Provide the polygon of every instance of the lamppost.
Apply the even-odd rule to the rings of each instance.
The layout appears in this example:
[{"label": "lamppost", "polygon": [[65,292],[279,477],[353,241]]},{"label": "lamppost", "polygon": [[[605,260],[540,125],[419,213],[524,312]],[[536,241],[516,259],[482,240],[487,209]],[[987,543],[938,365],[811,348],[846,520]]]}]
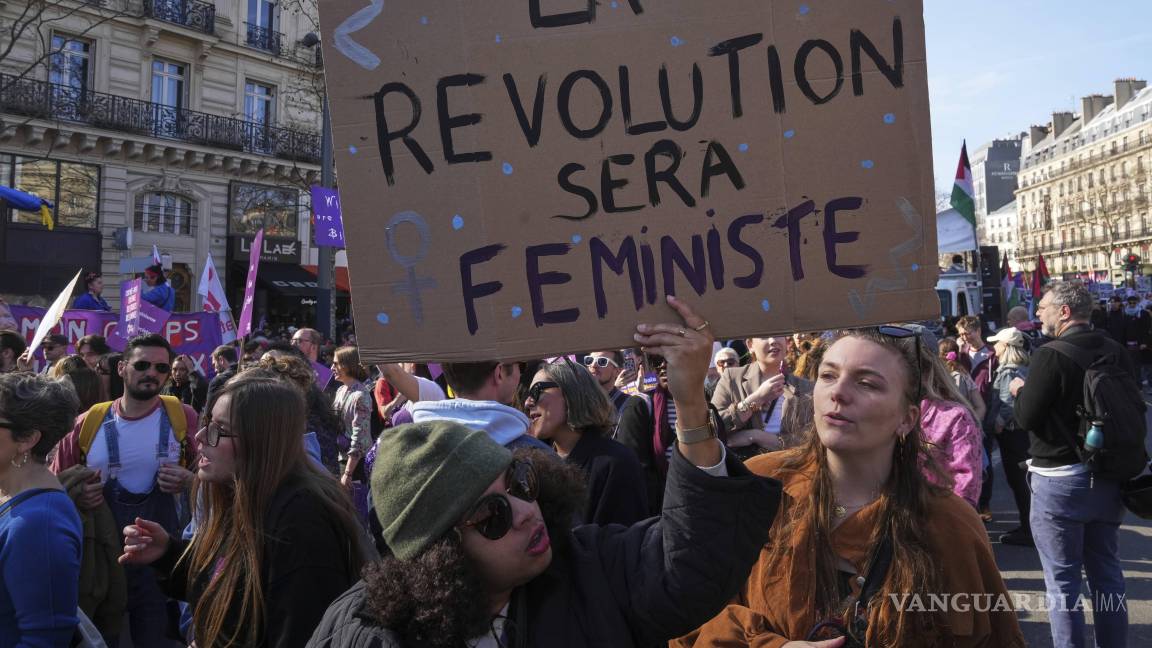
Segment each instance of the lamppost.
[{"label": "lamppost", "polygon": [[[316,311],[316,328],[325,336],[335,340],[334,313],[334,285],[335,251],[332,247],[320,246],[318,250],[317,298]],[[322,132],[321,187],[334,188],[332,129],[329,104],[326,88],[322,93]],[[320,43],[319,35],[310,31],[300,41],[300,45],[307,48],[317,48]],[[322,65],[321,50],[317,49],[316,61],[318,67]]]}]

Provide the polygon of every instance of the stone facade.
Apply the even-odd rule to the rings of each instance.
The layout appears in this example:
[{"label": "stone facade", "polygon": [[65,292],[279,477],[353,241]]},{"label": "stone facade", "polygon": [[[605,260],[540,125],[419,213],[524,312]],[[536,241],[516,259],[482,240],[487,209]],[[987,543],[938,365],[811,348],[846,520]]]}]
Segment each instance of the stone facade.
[{"label": "stone facade", "polygon": [[[0,58],[0,185],[12,184],[57,201],[57,229],[48,233],[33,213],[9,212],[0,226],[0,277],[0,294],[51,297],[80,266],[105,274],[107,299],[116,307],[123,260],[150,256],[153,244],[173,263],[172,279],[181,299],[178,310],[199,308],[195,286],[207,255],[212,255],[221,274],[231,275],[228,243],[236,222],[290,209],[292,217],[279,228],[300,243],[305,262],[310,256],[308,187],[319,179],[322,77],[317,48],[299,44],[306,33],[317,32],[315,5],[259,3],[259,7],[235,0],[218,0],[214,5],[194,0],[63,0],[48,7],[46,15],[26,25],[9,53]],[[291,205],[233,205],[237,183],[285,189]],[[0,0],[0,26],[0,51],[4,52],[28,4],[20,0]],[[57,168],[56,195],[52,195],[51,168]],[[131,230],[131,246],[118,245],[127,230]]]},{"label": "stone facade", "polygon": [[1125,278],[1121,261],[1129,252],[1141,256],[1145,273],[1152,239],[1152,223],[1149,219],[1149,196],[1152,191],[1148,168],[1152,165],[1152,90],[1142,80],[1122,79],[1115,82],[1115,95],[1084,97],[1082,114],[1056,113],[1048,126],[1034,126],[1025,144],[1017,200],[1019,214],[1020,242],[1018,254],[1026,269],[1034,269],[1038,254],[1042,254],[1053,277],[1080,278],[1116,283]]}]

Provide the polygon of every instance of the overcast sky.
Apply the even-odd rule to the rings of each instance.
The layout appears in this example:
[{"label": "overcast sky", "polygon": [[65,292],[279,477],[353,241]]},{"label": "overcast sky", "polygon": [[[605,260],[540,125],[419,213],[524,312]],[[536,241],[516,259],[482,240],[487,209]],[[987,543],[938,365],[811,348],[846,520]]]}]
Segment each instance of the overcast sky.
[{"label": "overcast sky", "polygon": [[970,151],[991,140],[1027,130],[1031,124],[1046,124],[1054,111],[1069,110],[1080,113],[1080,98],[1093,93],[1114,94],[1113,81],[1120,77],[1152,78],[1152,0],[968,0],[960,3],[947,0],[925,0],[925,12],[936,187],[950,192],[962,140],[967,139]]}]

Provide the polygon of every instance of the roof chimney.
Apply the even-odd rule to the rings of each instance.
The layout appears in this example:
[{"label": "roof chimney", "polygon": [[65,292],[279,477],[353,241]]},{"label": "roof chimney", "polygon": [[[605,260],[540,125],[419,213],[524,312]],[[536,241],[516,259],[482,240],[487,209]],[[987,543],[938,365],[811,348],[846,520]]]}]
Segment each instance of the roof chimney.
[{"label": "roof chimney", "polygon": [[1106,96],[1099,94],[1095,94],[1082,98],[1082,116],[1083,122],[1086,126],[1090,122],[1105,109],[1108,105],[1112,104],[1114,100],[1112,96]]},{"label": "roof chimney", "polygon": [[1047,126],[1031,125],[1029,136],[1030,138],[1030,144],[1033,148],[1044,139],[1049,134],[1049,129]]},{"label": "roof chimney", "polygon": [[1052,125],[1054,137],[1059,138],[1075,120],[1073,113],[1065,111],[1053,113],[1052,118]]},{"label": "roof chimney", "polygon": [[1115,80],[1116,100],[1117,111],[1121,109],[1142,90],[1148,85],[1146,81],[1133,78],[1124,78]]}]

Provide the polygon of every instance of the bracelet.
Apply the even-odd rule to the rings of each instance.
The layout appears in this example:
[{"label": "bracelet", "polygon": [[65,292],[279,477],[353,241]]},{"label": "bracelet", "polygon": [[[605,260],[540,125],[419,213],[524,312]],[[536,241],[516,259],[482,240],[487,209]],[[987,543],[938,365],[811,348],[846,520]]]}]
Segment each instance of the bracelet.
[{"label": "bracelet", "polygon": [[676,433],[678,441],[687,445],[699,443],[717,438],[717,430],[711,414],[709,411],[705,425],[693,428],[685,429],[678,429]]}]

